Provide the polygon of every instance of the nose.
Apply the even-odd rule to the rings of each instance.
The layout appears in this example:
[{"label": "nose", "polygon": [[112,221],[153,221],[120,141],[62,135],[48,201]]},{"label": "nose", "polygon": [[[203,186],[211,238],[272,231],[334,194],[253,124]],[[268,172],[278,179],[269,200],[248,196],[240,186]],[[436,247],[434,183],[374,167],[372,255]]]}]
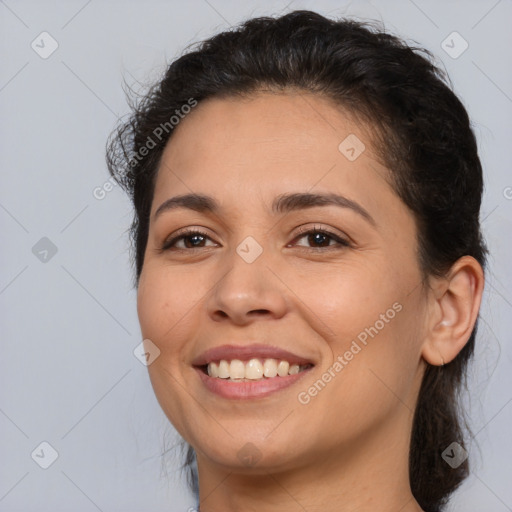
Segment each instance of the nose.
[{"label": "nose", "polygon": [[248,263],[234,251],[228,264],[223,270],[223,275],[214,288],[207,302],[208,315],[215,321],[230,321],[235,324],[240,325],[250,324],[258,319],[279,319],[285,315],[287,308],[286,296],[282,284],[273,271],[267,267],[266,258],[262,255],[255,262]]}]

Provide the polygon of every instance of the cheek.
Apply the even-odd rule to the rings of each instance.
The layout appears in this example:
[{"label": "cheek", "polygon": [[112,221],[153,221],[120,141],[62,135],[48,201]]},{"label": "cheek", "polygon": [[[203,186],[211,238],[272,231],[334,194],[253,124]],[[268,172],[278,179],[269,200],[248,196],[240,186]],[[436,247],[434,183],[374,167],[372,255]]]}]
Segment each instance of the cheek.
[{"label": "cheek", "polygon": [[186,279],[180,279],[176,274],[161,268],[154,268],[149,264],[142,270],[137,295],[137,309],[139,321],[143,337],[151,339],[162,351],[168,351],[176,348],[176,344],[170,342],[174,339],[178,339],[175,333],[185,324],[184,320],[193,303],[189,298],[190,282],[185,286]]},{"label": "cheek", "polygon": [[164,282],[153,279],[151,271],[144,267],[139,280],[139,284],[137,292],[137,311],[140,325],[143,337],[151,339],[155,343],[159,343],[160,338],[159,334],[163,327],[161,324],[163,319],[162,310],[162,305],[165,298],[163,292]]},{"label": "cheek", "polygon": [[380,298],[368,298],[367,302],[355,310],[351,309],[346,318],[347,325],[339,322],[339,336],[332,347],[334,361],[342,356],[343,368],[333,390],[333,400],[355,412],[359,411],[369,421],[378,417],[384,418],[391,410],[414,410],[415,396],[415,382],[420,362],[421,337],[417,323],[421,315],[420,304],[410,297],[404,301],[400,294],[390,293],[387,299]]},{"label": "cheek", "polygon": [[[375,426],[395,414],[402,415],[414,410],[415,396],[415,382],[419,358],[418,344],[415,339],[414,319],[417,313],[411,304],[402,304],[394,293],[390,293],[389,298],[361,296],[368,299],[360,305],[356,296],[352,296],[352,301],[339,299],[332,311],[338,316],[325,319],[337,336],[329,346],[332,354],[322,367],[322,375],[318,374],[304,385],[302,390],[312,398],[307,407],[311,416],[322,417],[329,433],[341,440],[358,436],[361,431]],[[318,383],[319,377],[325,384]]]},{"label": "cheek", "polygon": [[400,386],[403,379],[412,378],[418,366],[421,338],[419,329],[422,307],[418,291],[410,293],[417,278],[415,272],[398,272],[390,263],[385,269],[374,264],[373,268],[347,267],[329,273],[329,277],[311,274],[297,283],[297,295],[301,297],[317,318],[317,325],[322,325],[322,332],[332,354],[326,361],[326,370],[339,357],[343,358],[343,373],[346,378],[354,379],[364,386],[368,386],[367,380],[378,378],[370,374],[372,369],[376,375],[382,374],[391,386]]},{"label": "cheek", "polygon": [[[175,272],[148,264],[141,273],[137,295],[137,310],[142,335],[144,339],[149,339],[160,349],[160,354],[148,368],[149,375],[155,395],[162,409],[176,429],[188,442],[187,433],[191,428],[186,425],[187,411],[187,395],[183,401],[183,391],[186,387],[186,377],[181,370],[181,365],[187,340],[194,329],[194,321],[192,313],[194,298],[185,293],[190,287],[190,279],[180,279]],[[188,281],[189,286],[184,287],[184,281]]]},{"label": "cheek", "polygon": [[297,295],[317,316],[331,335],[327,339],[335,343],[343,343],[354,338],[377,323],[377,330],[382,331],[397,315],[398,305],[393,308],[394,304],[403,300],[401,292],[401,283],[389,278],[390,270],[384,271],[375,264],[372,268],[359,265],[344,265],[327,272],[310,273],[297,281]]},{"label": "cheek", "polygon": [[142,336],[150,340],[157,345],[161,352],[161,363],[165,363],[166,367],[177,368],[180,362],[186,359],[193,348],[193,341],[198,331],[204,313],[201,309],[204,305],[204,300],[215,282],[207,272],[199,272],[197,268],[181,268],[149,260],[141,273],[137,295],[137,310]]}]

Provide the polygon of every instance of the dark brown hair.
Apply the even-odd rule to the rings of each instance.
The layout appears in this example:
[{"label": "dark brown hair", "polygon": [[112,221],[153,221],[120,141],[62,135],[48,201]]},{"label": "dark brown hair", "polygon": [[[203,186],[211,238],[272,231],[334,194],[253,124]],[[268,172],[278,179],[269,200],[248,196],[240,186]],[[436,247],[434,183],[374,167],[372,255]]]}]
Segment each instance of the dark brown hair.
[{"label": "dark brown hair", "polygon": [[[259,90],[284,91],[291,88],[323,95],[374,127],[374,147],[390,172],[395,191],[414,214],[418,228],[418,258],[424,276],[445,274],[456,260],[465,255],[473,256],[484,268],[487,251],[481,235],[479,217],[483,183],[476,142],[466,110],[449,86],[447,77],[433,62],[432,55],[426,50],[410,46],[400,39],[371,24],[347,19],[331,20],[311,11],[295,11],[277,18],[263,17],[249,20],[235,29],[221,33],[201,43],[170,64],[163,78],[133,107],[134,113],[114,131],[108,143],[107,160],[110,172],[131,196],[136,211],[131,231],[135,256],[136,283],[143,267],[155,178],[163,149],[172,136],[172,128],[162,137],[155,137],[165,123],[192,98],[198,103],[207,98],[250,94]],[[453,361],[441,367],[427,365],[414,416],[409,465],[411,489],[415,498],[426,512],[440,511],[450,495],[468,474],[468,461],[453,470],[441,457],[442,451],[455,440],[462,445],[464,437],[458,397],[468,360],[474,352],[476,325],[469,341]],[[194,461],[194,451],[189,447],[186,462],[190,469]],[[141,158],[141,148],[148,145],[149,137],[153,140],[152,148]],[[197,477],[193,474],[192,482],[197,492]]]}]

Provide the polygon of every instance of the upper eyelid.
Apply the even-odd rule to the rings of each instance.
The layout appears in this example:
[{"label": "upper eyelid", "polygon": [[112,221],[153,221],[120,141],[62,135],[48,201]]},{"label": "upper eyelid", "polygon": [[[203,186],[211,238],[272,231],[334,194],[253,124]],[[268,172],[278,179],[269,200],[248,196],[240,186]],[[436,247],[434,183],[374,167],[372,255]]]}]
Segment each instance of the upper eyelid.
[{"label": "upper eyelid", "polygon": [[304,225],[297,227],[298,231],[295,236],[300,235],[307,234],[310,232],[324,232],[332,236],[336,236],[341,238],[348,237],[342,232],[338,233],[334,232],[334,230],[330,228],[324,227],[315,224],[311,226],[304,227]]},{"label": "upper eyelid", "polygon": [[[311,232],[324,232],[332,236],[337,236],[341,238],[349,237],[343,233],[341,234],[335,233],[329,228],[327,228],[320,226],[315,225],[307,227],[299,226],[297,233],[294,234],[294,237],[307,234]],[[207,228],[196,228],[192,227],[190,228],[183,228],[179,230],[170,236],[166,237],[166,240],[177,239],[175,238],[181,237],[190,236],[197,233],[212,238],[207,232],[206,234]]]}]

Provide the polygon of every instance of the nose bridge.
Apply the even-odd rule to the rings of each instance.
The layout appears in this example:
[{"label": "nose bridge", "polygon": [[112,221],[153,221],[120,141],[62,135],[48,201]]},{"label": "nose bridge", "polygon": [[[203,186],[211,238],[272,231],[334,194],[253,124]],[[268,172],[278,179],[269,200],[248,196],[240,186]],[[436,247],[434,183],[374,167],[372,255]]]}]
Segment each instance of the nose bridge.
[{"label": "nose bridge", "polygon": [[286,301],[278,281],[273,274],[267,267],[269,263],[269,251],[252,236],[246,236],[230,253],[227,257],[227,264],[223,272],[223,276],[214,288],[208,303],[208,312],[216,318],[229,316],[233,321],[240,323],[246,322],[257,314],[266,314],[272,317],[279,317],[283,315],[286,307]]}]

